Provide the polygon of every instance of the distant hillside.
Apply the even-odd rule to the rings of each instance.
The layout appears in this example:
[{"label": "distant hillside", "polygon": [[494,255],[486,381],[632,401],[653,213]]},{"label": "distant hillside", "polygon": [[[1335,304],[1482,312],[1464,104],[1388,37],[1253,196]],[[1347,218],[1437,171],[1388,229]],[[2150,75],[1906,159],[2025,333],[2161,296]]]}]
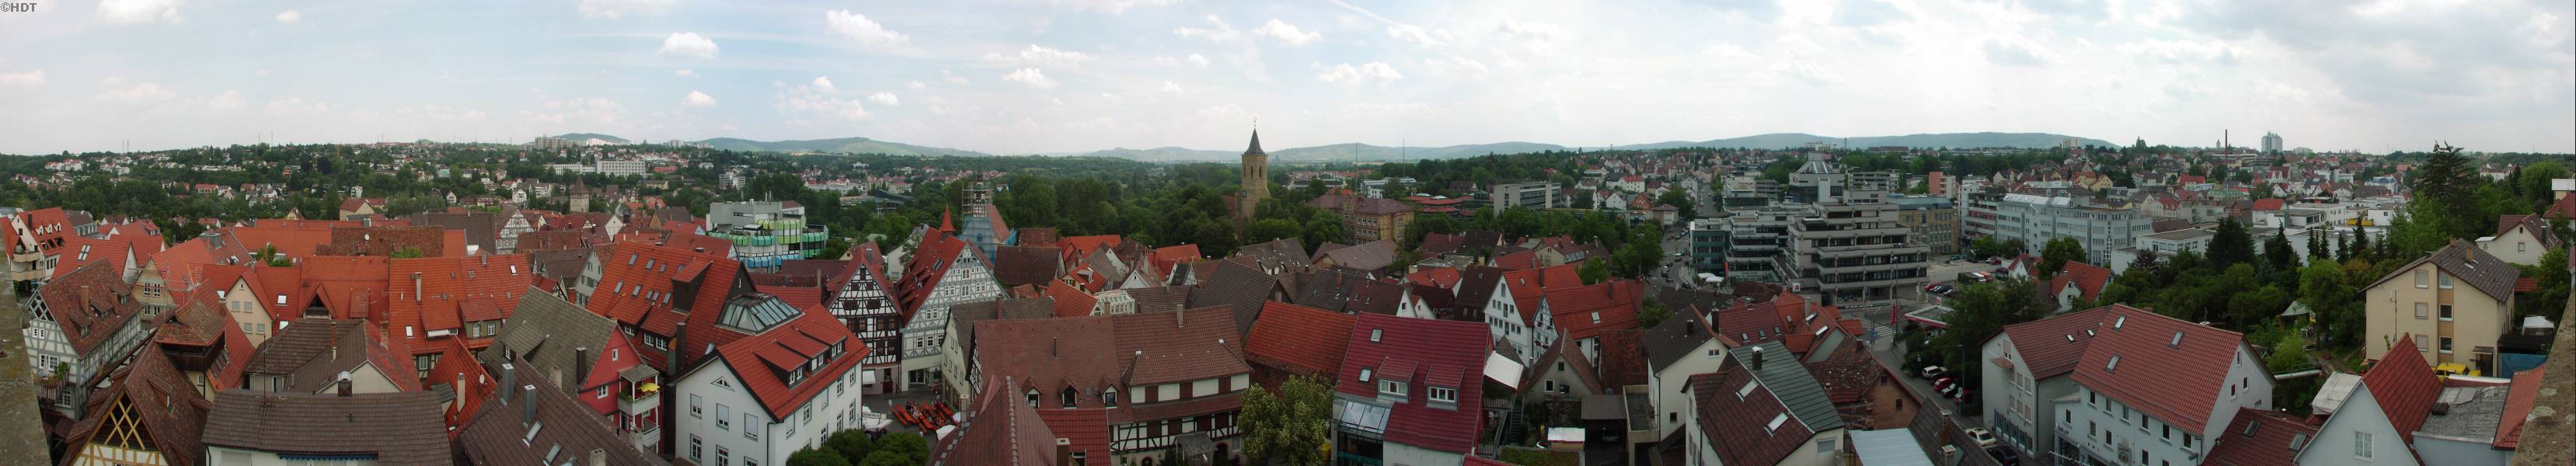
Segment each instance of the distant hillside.
[{"label": "distant hillside", "polygon": [[592,139],[598,139],[613,144],[626,144],[632,142],[626,139],[615,136],[595,133],[567,133],[557,136],[571,141],[586,141]]},{"label": "distant hillside", "polygon": [[1201,150],[1167,146],[1153,149],[1140,149],[1118,148],[1097,151],[1060,154],[1053,155],[1121,158],[1146,162],[1175,162],[1220,161],[1236,158],[1240,153],[1211,150]]},{"label": "distant hillside", "polygon": [[716,149],[744,151],[762,151],[796,153],[868,153],[898,155],[938,156],[948,155],[959,156],[991,156],[985,153],[955,149],[921,146],[875,140],[857,137],[827,139],[776,141],[757,141],[734,138],[718,138],[696,141]]},{"label": "distant hillside", "polygon": [[[1848,137],[1848,147],[1857,149],[1878,146],[1903,146],[1919,148],[1954,148],[1999,147],[2037,148],[2056,147],[2069,136],[2045,133],[2008,133],[1981,132],[1977,133],[1946,133],[1894,136]],[[1620,149],[1655,149],[1685,147],[1734,147],[1772,149],[1804,146],[1811,142],[1844,144],[1847,139],[1799,133],[1776,133],[1742,137],[1693,142],[1679,141],[1621,146]],[[2117,147],[2112,143],[2097,139],[2079,138],[2079,144]]]}]

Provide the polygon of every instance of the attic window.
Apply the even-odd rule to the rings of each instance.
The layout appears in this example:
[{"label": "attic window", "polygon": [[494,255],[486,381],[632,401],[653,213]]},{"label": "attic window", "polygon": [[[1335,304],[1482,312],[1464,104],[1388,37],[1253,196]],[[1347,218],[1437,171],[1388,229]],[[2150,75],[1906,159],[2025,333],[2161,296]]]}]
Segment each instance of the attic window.
[{"label": "attic window", "polygon": [[[1381,342],[1383,331],[1382,329],[1372,329],[1370,334],[1369,341],[1372,342]],[[1366,379],[1365,374],[1362,379]],[[1364,369],[1364,374],[1366,370]],[[1597,316],[1596,321],[1597,323]]]},{"label": "attic window", "polygon": [[286,304],[286,295],[282,294],[277,294],[275,300],[276,304],[282,306]]},{"label": "attic window", "polygon": [[2105,371],[2110,372],[2115,371],[2117,366],[2120,361],[2120,355],[2112,355],[2106,365]]},{"label": "attic window", "polygon": [[1591,312],[1590,316],[1592,323],[1597,324],[1601,322],[1601,315],[1597,312]]},{"label": "attic window", "polygon": [[2302,433],[2295,433],[2288,447],[2289,450],[2295,452],[2300,450],[2308,440],[2308,434]]},{"label": "attic window", "polygon": [[1788,416],[1784,413],[1775,416],[1766,426],[1766,433],[1774,433],[1785,424]]},{"label": "attic window", "polygon": [[535,436],[541,431],[543,426],[542,421],[531,423],[529,430],[522,436],[523,444],[531,444]]},{"label": "attic window", "polygon": [[2180,342],[2184,336],[2184,332],[2177,330],[2169,343],[2169,347],[2178,348]]},{"label": "attic window", "polygon": [[1749,380],[1745,385],[1735,392],[1739,399],[1745,398],[1756,388],[1757,384]]},{"label": "attic window", "polygon": [[2242,431],[2241,435],[2248,438],[2253,437],[2257,429],[2261,424],[2261,422],[2248,422],[2246,427]]},{"label": "attic window", "polygon": [[1362,368],[1359,375],[1359,381],[1364,382],[1370,381],[1373,373],[1373,370],[1369,368]]},{"label": "attic window", "polygon": [[2122,328],[2125,323],[2125,316],[2119,316],[2115,321],[2113,329],[2117,330]]}]

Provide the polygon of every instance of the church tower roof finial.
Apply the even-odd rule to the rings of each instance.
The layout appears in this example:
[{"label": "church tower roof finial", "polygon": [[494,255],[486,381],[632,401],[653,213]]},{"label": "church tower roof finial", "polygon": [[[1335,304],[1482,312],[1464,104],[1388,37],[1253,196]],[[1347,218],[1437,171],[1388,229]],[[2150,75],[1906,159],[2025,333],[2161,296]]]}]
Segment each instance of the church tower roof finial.
[{"label": "church tower roof finial", "polygon": [[1245,155],[1255,155],[1253,154],[1267,155],[1262,149],[1258,137],[1257,127],[1252,133],[1249,145],[1245,152]]}]

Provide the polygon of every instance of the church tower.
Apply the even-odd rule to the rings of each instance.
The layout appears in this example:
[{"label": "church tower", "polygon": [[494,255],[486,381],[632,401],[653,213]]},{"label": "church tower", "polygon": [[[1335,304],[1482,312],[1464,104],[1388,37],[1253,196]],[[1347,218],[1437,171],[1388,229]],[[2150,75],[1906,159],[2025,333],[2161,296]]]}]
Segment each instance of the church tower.
[{"label": "church tower", "polygon": [[1249,146],[1241,157],[1241,189],[1236,217],[1241,220],[1249,220],[1260,203],[1269,196],[1268,188],[1269,178],[1267,174],[1267,155],[1260,147],[1257,130],[1252,133]]}]

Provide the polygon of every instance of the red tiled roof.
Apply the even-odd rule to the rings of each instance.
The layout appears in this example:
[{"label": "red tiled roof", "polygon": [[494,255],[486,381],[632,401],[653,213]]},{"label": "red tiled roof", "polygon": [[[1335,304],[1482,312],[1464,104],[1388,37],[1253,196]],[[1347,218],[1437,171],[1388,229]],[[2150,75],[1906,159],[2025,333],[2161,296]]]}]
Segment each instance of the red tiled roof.
[{"label": "red tiled roof", "polygon": [[1346,346],[1323,343],[1347,338],[1357,321],[1355,316],[1316,308],[1273,301],[1264,301],[1263,309],[1246,338],[1247,360],[1300,375],[1329,376],[1341,369]]},{"label": "red tiled roof", "polygon": [[[1048,440],[1051,448],[1055,439],[1065,440],[1065,448],[1071,452],[1083,453],[1088,458],[1108,458],[1113,455],[1110,448],[1109,409],[1045,409],[1034,411],[1043,420],[1048,432],[1056,437]],[[1055,450],[1050,448],[1045,451],[1051,455]]]},{"label": "red tiled roof", "polygon": [[[1806,424],[1797,420],[1767,384],[1756,384],[1751,373],[1738,364],[1716,372],[1693,375],[1688,378],[1701,436],[1709,443],[1720,464],[1777,464],[1789,454],[1803,447],[1814,434]],[[1769,427],[1770,420],[1789,417],[1775,430]],[[1755,388],[1741,397],[1733,395],[1747,385]]]},{"label": "red tiled roof", "polygon": [[903,277],[892,286],[899,305],[908,319],[911,313],[917,310],[944,277],[950,265],[954,265],[959,255],[967,253],[967,244],[962,240],[943,232],[927,231],[904,269]]},{"label": "red tiled roof", "polygon": [[36,293],[71,344],[75,354],[87,356],[123,328],[137,320],[143,306],[129,295],[129,288],[107,263],[93,263],[45,283]]},{"label": "red tiled roof", "polygon": [[2265,199],[2258,199],[2253,201],[2252,209],[2260,211],[2275,211],[2280,210],[2284,207],[2285,203],[2284,199],[2270,198]]},{"label": "red tiled roof", "polygon": [[1419,270],[1405,277],[1408,283],[1433,286],[1446,289],[1453,288],[1463,279],[1459,269],[1451,267],[1434,267]]},{"label": "red tiled roof", "polygon": [[2523,430],[2523,426],[2532,411],[2545,367],[2516,373],[2509,387],[2506,403],[2492,446],[2501,449],[2517,449]]},{"label": "red tiled roof", "polygon": [[[1363,383],[1358,375],[1362,369],[1414,381],[1406,401],[1392,405],[1383,438],[1388,442],[1447,452],[1467,452],[1475,448],[1482,414],[1482,369],[1492,342],[1487,325],[1480,322],[1433,320],[1362,314],[1348,336],[1344,361],[1338,376],[1337,392],[1365,398],[1374,398],[1378,390],[1374,379]],[[1427,386],[1455,386],[1458,400],[1454,410],[1428,407]],[[1407,367],[1423,368],[1422,373],[1383,371],[1377,369]],[[1431,380],[1428,374],[1465,374],[1447,379]]]},{"label": "red tiled roof", "polygon": [[[2102,329],[2085,351],[2073,374],[2075,382],[2130,405],[2158,419],[2190,431],[2203,431],[2220,396],[2225,393],[2226,375],[2239,349],[2244,346],[2242,334],[2192,323],[2124,305],[2112,305],[2107,317],[2114,323]],[[2114,357],[2122,360],[2116,369],[2108,366]],[[2179,346],[2168,343],[2180,334]]]},{"label": "red tiled roof", "polygon": [[2432,404],[2438,399],[2442,390],[2442,383],[2416,347],[2410,334],[2399,336],[2386,354],[2362,377],[2362,384],[2376,401],[2391,425],[2399,432],[2415,432],[2429,415]]},{"label": "red tiled roof", "polygon": [[1090,294],[1074,288],[1073,286],[1062,281],[1048,280],[1044,294],[1048,297],[1053,298],[1053,307],[1055,314],[1059,317],[1073,317],[1091,315],[1098,299]]},{"label": "red tiled roof", "polygon": [[2098,297],[2114,274],[2107,269],[2078,261],[2068,261],[2064,265],[2058,277],[2054,281],[2050,294],[2054,294],[2070,283],[2079,290],[2079,298],[2090,299]]},{"label": "red tiled roof", "polygon": [[1582,286],[1577,265],[1568,264],[1552,267],[1511,271],[1503,274],[1502,281],[1510,290],[1524,325],[1535,325],[1540,303],[1550,289],[1568,289]]},{"label": "red tiled roof", "polygon": [[1229,324],[1233,310],[1223,307],[1204,307],[1173,312],[1153,312],[1109,316],[1115,335],[1116,354],[1133,366],[1126,370],[1126,384],[1134,385],[1201,380],[1251,372],[1240,355],[1244,343],[1240,334]]},{"label": "red tiled roof", "polygon": [[[868,351],[840,322],[827,314],[809,312],[755,335],[750,335],[718,347],[714,355],[727,363],[734,375],[774,419],[784,419],[864,359]],[[791,386],[777,376],[818,356],[834,344],[842,344],[845,353],[827,361],[822,370],[816,371],[799,384]]]},{"label": "red tiled roof", "polygon": [[1640,323],[1636,315],[1642,284],[1634,280],[1618,279],[1594,285],[1552,290],[1546,294],[1553,320],[1565,340],[1579,340],[1596,337],[1610,331],[1640,328]]},{"label": "red tiled roof", "polygon": [[2069,313],[2039,320],[2005,326],[2000,335],[2009,336],[2022,359],[2021,363],[2035,381],[2069,373],[2083,356],[2086,348],[2095,338],[2086,331],[2101,328],[2110,312],[2110,306]]},{"label": "red tiled roof", "polygon": [[2291,466],[2297,464],[2297,456],[2302,445],[2293,443],[2294,437],[2303,436],[2313,439],[2318,428],[2306,425],[2279,412],[2240,407],[2231,423],[2212,447],[2205,463],[2216,466]]},{"label": "red tiled roof", "polygon": [[2541,213],[2546,219],[2576,219],[2576,196],[2561,195],[2554,200],[2548,208]]},{"label": "red tiled roof", "polygon": [[[743,270],[739,263],[725,257],[639,242],[618,242],[593,258],[602,266],[602,275],[586,306],[589,311],[664,337],[673,334],[681,321],[687,320],[691,329],[679,343],[683,366],[691,365],[710,347],[721,346],[742,337],[742,333],[715,324],[727,300],[733,296],[737,277]],[[641,352],[644,359],[655,366],[663,366],[665,355],[655,351]],[[684,285],[694,288],[693,302],[681,302],[675,290]]]}]

